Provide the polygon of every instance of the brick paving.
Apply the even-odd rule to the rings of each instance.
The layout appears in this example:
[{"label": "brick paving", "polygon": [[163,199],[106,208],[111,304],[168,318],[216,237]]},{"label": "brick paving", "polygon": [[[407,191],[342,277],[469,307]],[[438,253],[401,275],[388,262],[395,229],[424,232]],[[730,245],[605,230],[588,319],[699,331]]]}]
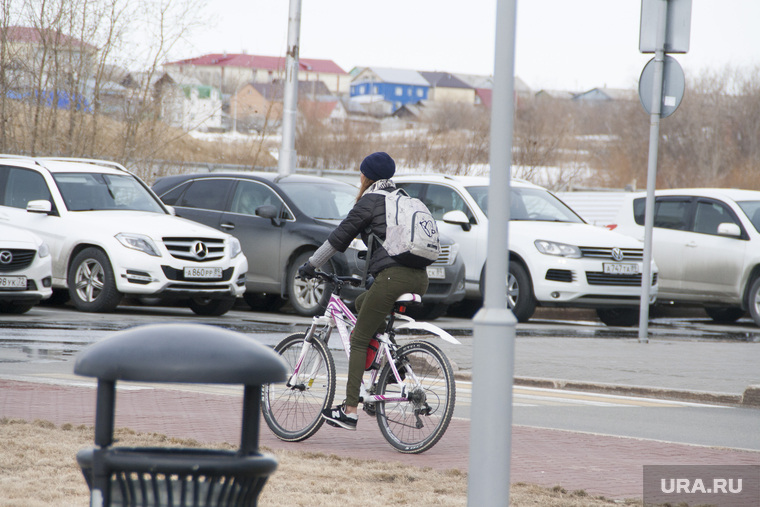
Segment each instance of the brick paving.
[{"label": "brick paving", "polygon": [[[616,498],[641,498],[643,465],[667,464],[760,465],[760,452],[667,443],[657,441],[519,426],[515,426],[512,435],[511,481],[537,484],[549,487],[559,485],[570,491],[583,490],[590,494]],[[190,438],[206,443],[239,442],[242,397],[235,395],[157,388],[119,389],[116,400],[116,427],[127,427],[140,432],[155,432],[178,438]],[[277,439],[262,422],[259,445],[267,448],[319,452],[362,459],[393,460],[409,465],[467,471],[469,455],[469,421],[454,419],[446,434],[433,449],[420,455],[404,455],[393,450],[382,437],[374,420],[362,414],[357,432],[350,432],[325,426],[313,437],[302,443],[285,443]],[[95,391],[92,387],[67,386],[6,380],[0,380],[0,417],[34,420],[47,420],[59,425],[66,423],[94,425]]]}]

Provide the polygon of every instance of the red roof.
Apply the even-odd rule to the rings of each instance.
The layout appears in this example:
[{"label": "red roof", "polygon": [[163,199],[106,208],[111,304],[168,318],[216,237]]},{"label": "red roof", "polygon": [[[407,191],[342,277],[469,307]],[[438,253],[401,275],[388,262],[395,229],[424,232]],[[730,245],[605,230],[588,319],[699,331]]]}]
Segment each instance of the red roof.
[{"label": "red roof", "polygon": [[[7,27],[6,37],[8,41],[31,43],[41,44],[45,40],[58,45],[67,46],[67,45],[92,49],[96,47],[80,40],[57,31],[48,29],[40,29],[32,27],[14,26]],[[1,33],[3,28],[0,28]]]},{"label": "red roof", "polygon": [[322,101],[300,100],[299,105],[304,113],[311,116],[315,119],[322,120],[329,118],[338,104],[338,101]]},{"label": "red roof", "polygon": [[[237,67],[245,67],[254,69],[280,71],[285,69],[286,65],[286,58],[256,55],[240,54],[208,54],[199,57],[171,62],[169,62],[165,65],[187,65],[210,66]],[[309,59],[299,58],[299,70],[318,73],[347,74],[344,70],[331,60]]]}]

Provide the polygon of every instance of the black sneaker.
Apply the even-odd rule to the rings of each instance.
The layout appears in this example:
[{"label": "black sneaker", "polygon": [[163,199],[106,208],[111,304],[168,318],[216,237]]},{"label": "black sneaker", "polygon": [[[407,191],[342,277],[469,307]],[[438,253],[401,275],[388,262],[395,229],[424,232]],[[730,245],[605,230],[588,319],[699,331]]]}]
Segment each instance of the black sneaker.
[{"label": "black sneaker", "polygon": [[345,413],[342,404],[333,408],[324,410],[322,412],[322,416],[329,425],[336,427],[341,427],[350,430],[356,430],[358,417],[355,414],[352,418]]}]

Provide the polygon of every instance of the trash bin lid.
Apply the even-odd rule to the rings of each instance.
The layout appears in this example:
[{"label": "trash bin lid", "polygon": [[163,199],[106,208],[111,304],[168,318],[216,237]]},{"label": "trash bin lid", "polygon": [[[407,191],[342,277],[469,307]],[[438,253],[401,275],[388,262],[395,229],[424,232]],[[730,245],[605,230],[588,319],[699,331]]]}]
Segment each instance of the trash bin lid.
[{"label": "trash bin lid", "polygon": [[286,363],[276,352],[252,338],[243,334],[211,325],[195,324],[156,324],[135,327],[115,333],[111,336],[90,346],[77,356],[73,373],[111,381],[120,380],[177,383],[211,383],[256,385],[285,380],[287,376]]}]

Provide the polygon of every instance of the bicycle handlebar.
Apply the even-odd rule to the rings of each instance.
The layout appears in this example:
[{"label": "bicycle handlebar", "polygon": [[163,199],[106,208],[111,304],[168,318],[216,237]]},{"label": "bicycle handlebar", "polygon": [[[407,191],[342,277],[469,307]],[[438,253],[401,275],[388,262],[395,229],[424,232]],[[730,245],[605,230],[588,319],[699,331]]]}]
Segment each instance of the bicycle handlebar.
[{"label": "bicycle handlebar", "polygon": [[357,276],[353,275],[349,276],[339,276],[332,273],[328,273],[321,271],[315,271],[316,277],[326,282],[335,284],[337,286],[342,286],[346,284],[356,287],[360,286],[362,282],[361,278]]}]

